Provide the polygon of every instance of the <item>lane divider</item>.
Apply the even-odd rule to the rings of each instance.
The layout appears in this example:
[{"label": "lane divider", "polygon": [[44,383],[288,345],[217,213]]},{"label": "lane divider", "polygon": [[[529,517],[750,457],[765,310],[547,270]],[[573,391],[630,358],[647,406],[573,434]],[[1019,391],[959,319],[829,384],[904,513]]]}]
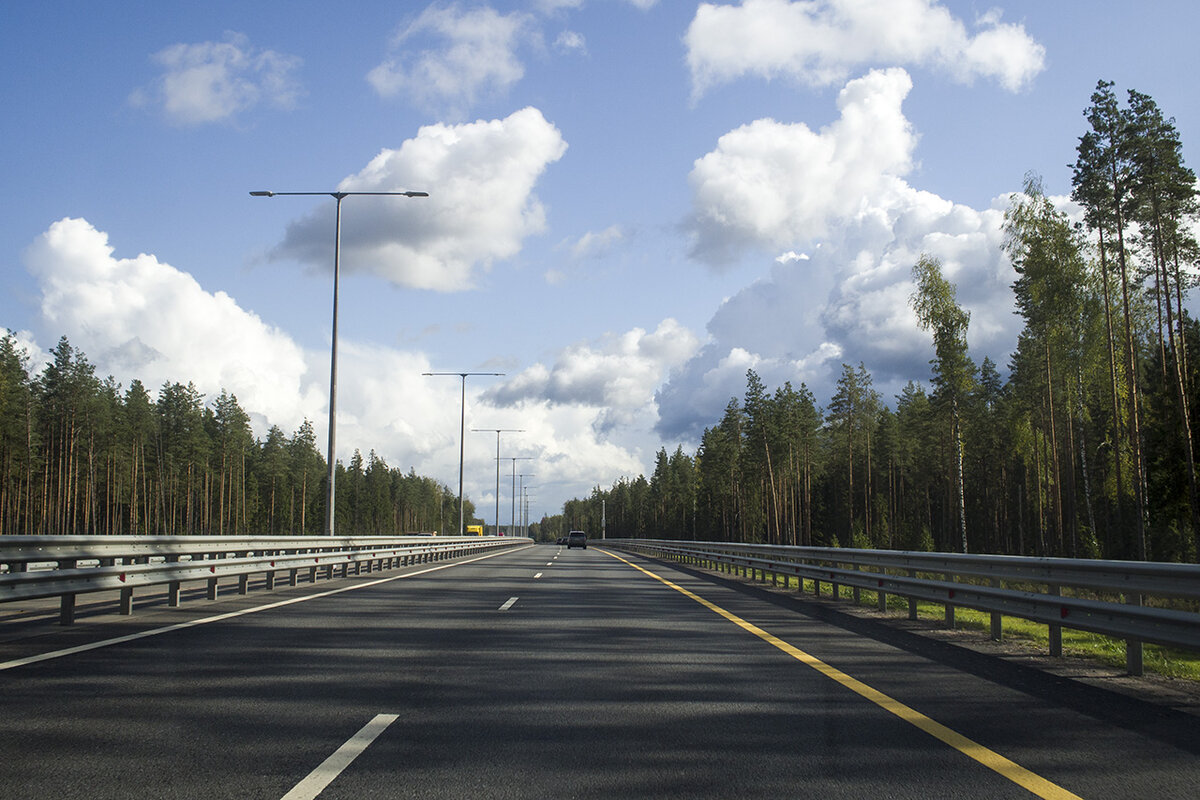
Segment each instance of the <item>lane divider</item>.
[{"label": "lane divider", "polygon": [[499,607],[498,611],[506,611],[510,609],[517,601],[519,597],[512,597],[503,604],[503,605]]},{"label": "lane divider", "polygon": [[889,696],[877,690],[696,594],[612,552],[599,550],[673,589],[866,699],[930,735],[1044,800],[1083,800],[1079,796],[1067,790]]},{"label": "lane divider", "polygon": [[534,575],[534,579],[538,579],[542,577],[543,573],[539,572]]},{"label": "lane divider", "polygon": [[404,579],[414,577],[503,555],[518,552],[534,545],[514,549],[506,549],[499,552],[489,553],[466,560],[444,564],[401,575],[379,579],[304,596],[271,603],[264,605],[143,631],[136,633],[0,663],[0,671],[7,670],[167,633],[295,604]]},{"label": "lane divider", "polygon": [[381,714],[377,715],[285,795],[281,800],[313,800],[365,750],[384,730],[399,717],[395,714]]}]

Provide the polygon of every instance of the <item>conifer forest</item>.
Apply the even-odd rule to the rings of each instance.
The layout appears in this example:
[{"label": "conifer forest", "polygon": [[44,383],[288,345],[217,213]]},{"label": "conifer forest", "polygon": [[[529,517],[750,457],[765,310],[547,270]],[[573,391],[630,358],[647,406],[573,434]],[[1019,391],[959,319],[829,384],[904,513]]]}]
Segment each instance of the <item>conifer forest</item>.
[{"label": "conifer forest", "polygon": [[706,429],[696,453],[659,451],[652,476],[627,479],[566,504],[560,526],[600,531],[602,513],[607,536],[743,541],[784,544],[1196,562],[1200,525],[1195,444],[1200,329],[1186,305],[1200,262],[1196,174],[1184,164],[1179,132],[1151,97],[1100,81],[1086,110],[1072,170],[1072,200],[1083,214],[1070,216],[1046,194],[1039,177],[1029,174],[1004,215],[1004,248],[1015,270],[1014,310],[1024,324],[1005,371],[990,359],[973,360],[967,344],[970,321],[938,259],[923,255],[913,266],[912,310],[935,352],[927,382],[911,382],[891,400],[880,397],[864,364],[843,364],[833,396],[818,400],[805,384],[768,387],[750,370],[742,398],[732,397],[719,420]]}]

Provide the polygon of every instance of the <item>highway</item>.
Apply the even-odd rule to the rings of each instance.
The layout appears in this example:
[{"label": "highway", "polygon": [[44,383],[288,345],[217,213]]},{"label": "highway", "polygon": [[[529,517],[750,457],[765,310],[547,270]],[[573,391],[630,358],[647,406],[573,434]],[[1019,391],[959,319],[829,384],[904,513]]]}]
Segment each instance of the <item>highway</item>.
[{"label": "highway", "polygon": [[0,638],[0,797],[7,798],[453,798],[707,798],[743,797],[898,798],[1195,798],[1200,786],[1200,718],[844,616],[824,603],[784,596],[593,545],[586,550],[540,545],[454,561],[142,611],[133,617],[96,615],[71,628],[32,625]]}]

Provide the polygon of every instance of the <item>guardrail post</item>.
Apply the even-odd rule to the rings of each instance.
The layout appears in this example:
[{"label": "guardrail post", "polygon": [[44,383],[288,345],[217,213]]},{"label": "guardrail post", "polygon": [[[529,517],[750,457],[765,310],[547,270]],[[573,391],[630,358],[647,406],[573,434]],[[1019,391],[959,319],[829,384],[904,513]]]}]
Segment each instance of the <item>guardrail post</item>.
[{"label": "guardrail post", "polygon": [[[1053,657],[1062,657],[1062,629],[1061,625],[1051,623],[1048,627],[1048,636],[1049,654]],[[1056,597],[1061,595],[1061,588],[1057,585],[1049,585],[1047,589],[1048,594]]]},{"label": "guardrail post", "polygon": [[[1144,667],[1143,641],[1135,639],[1126,639],[1126,651],[1127,673],[1131,676],[1142,676]],[[1125,602],[1129,605],[1142,606],[1142,596],[1138,594],[1131,594],[1126,596]]]},{"label": "guardrail post", "polygon": [[[167,591],[168,607],[178,607],[180,604],[180,581],[169,581]],[[171,555],[166,558],[167,563],[178,563],[179,559],[178,555]]]},{"label": "guardrail post", "polygon": [[119,614],[126,616],[132,615],[133,611],[133,587],[124,587],[120,590],[119,605]]},{"label": "guardrail post", "polygon": [[[918,606],[916,597],[908,597],[908,616],[909,620],[917,620],[918,616]],[[912,578],[916,578],[916,570],[914,569],[907,570],[908,577]]]},{"label": "guardrail post", "polygon": [[883,587],[883,581],[879,579],[877,589],[877,609],[881,612],[886,612],[887,608],[887,595]]},{"label": "guardrail post", "polygon": [[[946,627],[952,630],[955,626],[955,605],[950,601],[954,598],[955,590],[951,589],[948,593],[948,597],[945,606],[945,623]],[[952,583],[957,582],[954,574],[943,573],[943,578]]]},{"label": "guardrail post", "polygon": [[[995,641],[1002,641],[1002,614],[999,612],[991,612],[990,617],[990,638]],[[998,588],[1001,586],[1001,581],[997,578],[991,579],[991,585]]]},{"label": "guardrail post", "polygon": [[[60,624],[65,626],[73,624],[75,615],[75,593],[65,593],[61,596],[60,605]],[[76,567],[77,563],[75,559],[65,559],[57,564],[60,569],[72,569]]]}]

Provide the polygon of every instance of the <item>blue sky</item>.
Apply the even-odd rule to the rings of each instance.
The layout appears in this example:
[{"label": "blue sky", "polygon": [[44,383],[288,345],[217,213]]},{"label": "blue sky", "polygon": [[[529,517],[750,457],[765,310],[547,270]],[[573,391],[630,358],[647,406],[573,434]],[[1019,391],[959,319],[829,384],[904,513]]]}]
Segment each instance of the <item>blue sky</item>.
[{"label": "blue sky", "polygon": [[[1100,77],[1149,94],[1177,121],[1187,158],[1200,125],[1194,82],[1198,7],[1192,2],[938,2],[919,0],[706,3],[654,0],[537,0],[483,3],[49,3],[7,6],[0,32],[2,173],[8,199],[0,223],[0,324],[17,332],[36,364],[62,334],[120,382],[194,381],[211,399],[225,389],[237,395],[261,435],[271,423],[291,433],[307,416],[325,439],[334,204],[332,198],[250,198],[248,191],[427,190],[429,199],[347,198],[343,205],[338,455],[374,448],[391,465],[458,483],[458,380],[421,377],[425,371],[496,371],[507,375],[468,381],[467,427],[526,429],[502,438],[502,456],[525,456],[535,518],[620,477],[651,471],[657,448],[692,450],[754,367],[769,386],[805,382],[824,403],[843,362],[864,362],[888,401],[907,379],[927,380],[931,346],[907,308],[909,268],[922,251],[939,256],[972,314],[971,353],[1006,364],[1018,330],[998,228],[1007,195],[1033,170],[1052,194],[1065,194],[1089,96]],[[467,433],[466,489],[490,521],[494,500],[495,434]]]}]

